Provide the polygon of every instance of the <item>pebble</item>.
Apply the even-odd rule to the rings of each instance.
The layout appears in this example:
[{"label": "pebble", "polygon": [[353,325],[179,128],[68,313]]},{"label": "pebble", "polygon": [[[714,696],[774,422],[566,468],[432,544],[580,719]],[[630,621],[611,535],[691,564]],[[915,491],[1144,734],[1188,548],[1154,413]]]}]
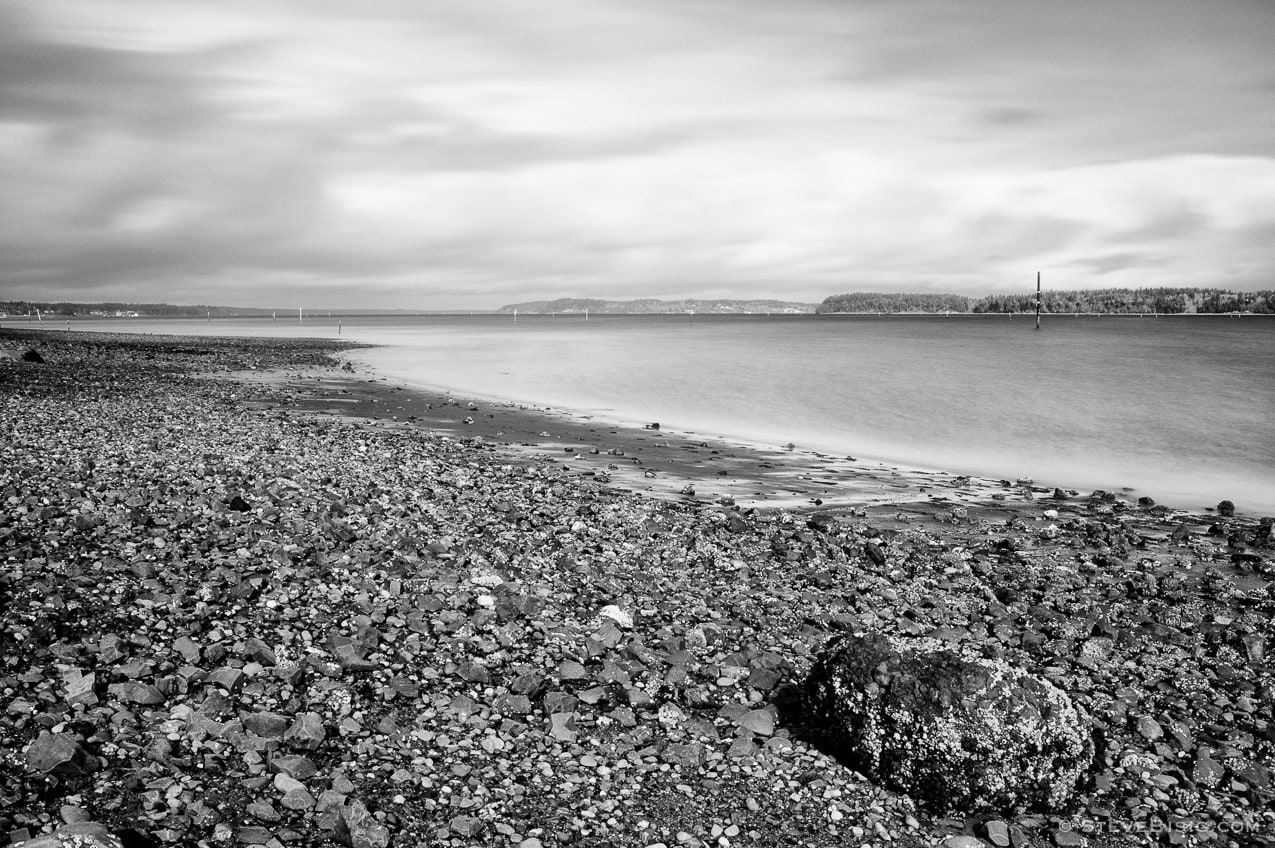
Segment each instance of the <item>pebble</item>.
[{"label": "pebble", "polygon": [[[1270,549],[1246,516],[1206,520],[1127,508],[1117,496],[1033,504],[999,501],[995,520],[972,507],[936,506],[933,522],[902,507],[820,510],[836,521],[778,509],[748,511],[714,495],[655,502],[583,481],[562,463],[408,425],[291,416],[273,387],[198,378],[185,368],[315,361],[317,347],[207,343],[197,358],[147,340],[110,356],[67,344],[35,378],[0,371],[0,411],[17,425],[0,445],[1,732],[15,759],[0,768],[0,830],[35,832],[113,802],[166,843],[285,845],[335,837],[347,844],[565,844],[749,844],[781,831],[792,844],[980,841],[912,813],[917,804],[870,784],[774,720],[830,632],[869,626],[994,653],[1067,687],[1105,727],[1109,757],[1085,802],[1124,822],[1126,796],[1214,822],[1223,810],[1263,810],[1272,803],[1264,730],[1272,725],[1270,692],[1252,669],[1266,658]],[[1058,842],[1056,826],[1041,818],[987,823],[988,845],[1012,844]]]}]

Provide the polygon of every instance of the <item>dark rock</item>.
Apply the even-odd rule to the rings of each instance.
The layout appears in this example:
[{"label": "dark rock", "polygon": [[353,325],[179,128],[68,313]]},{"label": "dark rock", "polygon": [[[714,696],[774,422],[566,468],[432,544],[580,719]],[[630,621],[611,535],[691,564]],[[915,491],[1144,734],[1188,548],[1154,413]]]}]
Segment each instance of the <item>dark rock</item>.
[{"label": "dark rock", "polygon": [[250,511],[252,507],[242,496],[236,494],[227,501],[227,505],[230,510],[244,512]]},{"label": "dark rock", "polygon": [[886,561],[886,557],[880,546],[876,542],[870,541],[865,544],[864,549],[865,553],[870,560],[877,565],[884,565]]},{"label": "dark rock", "polygon": [[1223,500],[1217,504],[1217,510],[1220,515],[1224,517],[1233,517],[1235,513],[1235,506],[1233,502],[1229,500]]},{"label": "dark rock", "polygon": [[342,668],[351,671],[371,671],[376,669],[376,664],[365,658],[360,645],[348,637],[334,634],[330,640],[330,646],[338,662]]},{"label": "dark rock", "polygon": [[33,348],[29,348],[23,352],[21,356],[22,361],[39,364],[45,363],[45,360],[39,352]]},{"label": "dark rock", "polygon": [[367,809],[365,805],[358,801],[350,801],[338,811],[336,822],[335,833],[338,839],[351,848],[385,848],[389,845],[390,833]]},{"label": "dark rock", "polygon": [[317,713],[311,712],[298,714],[284,734],[284,741],[293,748],[304,750],[313,750],[319,747],[325,739],[326,732],[322,719]]},{"label": "dark rock", "polygon": [[1068,801],[1093,757],[1089,731],[1069,697],[1051,684],[999,662],[962,658],[950,650],[934,650],[931,642],[918,649],[876,634],[835,636],[819,654],[805,685],[806,724],[821,729],[821,742],[885,784],[908,793],[936,811],[1057,809]]},{"label": "dark rock", "polygon": [[289,726],[288,718],[275,712],[261,712],[242,714],[241,719],[246,730],[258,736],[269,738],[278,738],[284,735]]},{"label": "dark rock", "polygon": [[277,658],[273,650],[261,640],[255,637],[251,637],[246,640],[244,652],[248,658],[266,667],[273,667],[277,665]]},{"label": "dark rock", "polygon": [[84,776],[96,771],[99,766],[97,758],[90,754],[72,734],[43,732],[29,746],[26,756],[29,767],[35,771],[45,774],[55,774],[67,776]]},{"label": "dark rock", "polygon": [[230,667],[223,667],[212,671],[208,676],[207,681],[232,693],[237,693],[243,686],[243,673],[241,669]]},{"label": "dark rock", "polygon": [[301,781],[309,779],[318,773],[318,769],[312,760],[303,756],[277,756],[272,759],[270,765],[273,770]]},{"label": "dark rock", "polygon": [[165,701],[163,693],[154,685],[131,681],[118,684],[113,684],[108,688],[110,692],[124,702],[147,706],[159,705]]},{"label": "dark rock", "polygon": [[835,516],[825,513],[817,513],[809,517],[807,524],[810,528],[823,533],[834,532],[837,528],[838,522]]}]

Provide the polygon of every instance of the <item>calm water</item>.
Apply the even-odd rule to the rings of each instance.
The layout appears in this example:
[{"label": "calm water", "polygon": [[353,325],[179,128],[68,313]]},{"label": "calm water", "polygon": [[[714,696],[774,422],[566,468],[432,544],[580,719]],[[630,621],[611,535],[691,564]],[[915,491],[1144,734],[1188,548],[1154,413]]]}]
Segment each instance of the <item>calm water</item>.
[{"label": "calm water", "polygon": [[[387,345],[352,356],[395,380],[474,395],[577,410],[625,423],[659,421],[664,428],[811,449],[914,466],[1088,490],[1128,487],[1168,505],[1196,510],[1228,497],[1247,513],[1275,514],[1275,321],[1256,317],[1047,317],[1038,333],[1029,317],[597,316],[451,316],[343,319],[342,338]],[[306,322],[110,322],[110,328],[202,333],[335,336],[336,319]]]}]

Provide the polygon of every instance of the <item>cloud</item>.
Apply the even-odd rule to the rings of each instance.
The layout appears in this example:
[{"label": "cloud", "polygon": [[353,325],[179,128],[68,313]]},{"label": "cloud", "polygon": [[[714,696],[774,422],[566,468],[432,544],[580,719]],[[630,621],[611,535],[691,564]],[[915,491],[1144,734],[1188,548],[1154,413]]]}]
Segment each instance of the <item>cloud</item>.
[{"label": "cloud", "polygon": [[982,291],[1016,284],[1039,267],[1061,269],[1075,287],[1109,285],[1120,273],[1156,284],[1252,279],[1275,258],[1268,230],[1275,221],[1275,128],[1267,104],[1275,60],[1262,48],[1275,16],[1259,4],[1207,11],[1175,0],[1124,7],[998,3],[985,8],[915,0],[895,4],[591,3],[389,3],[368,9],[339,3],[221,4],[60,0],[6,6],[0,54],[0,283],[9,296],[199,300],[290,304],[302,294],[331,304],[481,306],[556,294],[693,296],[703,292],[810,299],[857,287]]}]

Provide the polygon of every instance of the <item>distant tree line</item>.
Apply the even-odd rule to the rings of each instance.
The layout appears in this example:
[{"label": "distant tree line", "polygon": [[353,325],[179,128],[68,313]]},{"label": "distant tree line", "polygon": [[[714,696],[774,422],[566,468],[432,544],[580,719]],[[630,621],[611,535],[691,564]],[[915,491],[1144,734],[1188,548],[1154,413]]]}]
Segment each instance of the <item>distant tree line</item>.
[{"label": "distant tree line", "polygon": [[856,292],[831,296],[825,299],[815,310],[821,314],[833,313],[890,312],[969,312],[973,301],[968,297],[953,294]]},{"label": "distant tree line", "polygon": [[[1084,291],[1045,291],[1041,297],[1041,311],[1046,313],[1171,314],[1214,314],[1238,312],[1265,314],[1275,313],[1275,291],[1237,292],[1220,289],[1186,288],[1147,288],[1143,289],[1108,289]],[[972,312],[980,313],[1035,312],[1035,293],[1019,295],[994,295],[982,298],[973,304]]]},{"label": "distant tree line", "polygon": [[[1240,312],[1275,315],[1275,291],[1238,292],[1207,288],[1148,288],[1142,289],[1061,290],[1041,292],[1041,311],[1045,313],[1162,314],[1214,314]],[[816,308],[817,313],[978,313],[1034,313],[1036,300],[1035,292],[991,295],[976,299],[951,294],[858,292],[829,296]]]}]

